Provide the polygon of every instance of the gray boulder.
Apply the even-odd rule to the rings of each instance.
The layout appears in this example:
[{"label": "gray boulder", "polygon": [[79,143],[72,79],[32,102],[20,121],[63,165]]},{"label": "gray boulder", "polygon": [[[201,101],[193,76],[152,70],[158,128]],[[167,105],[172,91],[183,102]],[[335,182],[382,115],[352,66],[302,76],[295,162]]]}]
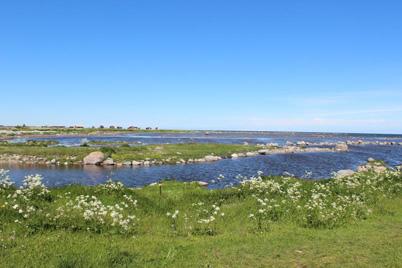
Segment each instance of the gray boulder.
[{"label": "gray boulder", "polygon": [[355,171],[348,169],[346,170],[339,170],[337,173],[336,171],[335,178],[342,178],[353,175],[355,172]]},{"label": "gray boulder", "polygon": [[133,160],[132,162],[132,166],[139,166],[143,163],[142,162]]},{"label": "gray boulder", "polygon": [[102,165],[107,165],[105,166],[110,165],[114,165],[115,164],[113,159],[111,158],[109,158],[105,160],[102,162]]},{"label": "gray boulder", "polygon": [[84,165],[100,165],[105,159],[105,154],[99,151],[95,151],[97,152],[93,152],[86,156],[83,160]]},{"label": "gray boulder", "polygon": [[255,152],[247,152],[246,155],[248,157],[252,157],[257,155],[259,153]]},{"label": "gray boulder", "polygon": [[205,161],[209,162],[216,161],[220,160],[221,158],[218,156],[208,155],[204,157]]}]

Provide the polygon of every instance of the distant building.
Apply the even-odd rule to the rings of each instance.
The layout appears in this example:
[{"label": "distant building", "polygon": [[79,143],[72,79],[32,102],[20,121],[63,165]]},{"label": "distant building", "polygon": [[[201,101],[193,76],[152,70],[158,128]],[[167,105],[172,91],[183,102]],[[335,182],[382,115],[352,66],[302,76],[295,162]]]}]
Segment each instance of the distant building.
[{"label": "distant building", "polygon": [[115,126],[112,125],[108,128],[111,129],[115,129]]},{"label": "distant building", "polygon": [[146,130],[152,130],[152,127],[146,127]]},{"label": "distant building", "polygon": [[139,130],[140,128],[136,126],[130,126],[129,125],[128,130]]},{"label": "distant building", "polygon": [[117,130],[118,129],[120,130],[124,128],[120,126],[117,126]]}]

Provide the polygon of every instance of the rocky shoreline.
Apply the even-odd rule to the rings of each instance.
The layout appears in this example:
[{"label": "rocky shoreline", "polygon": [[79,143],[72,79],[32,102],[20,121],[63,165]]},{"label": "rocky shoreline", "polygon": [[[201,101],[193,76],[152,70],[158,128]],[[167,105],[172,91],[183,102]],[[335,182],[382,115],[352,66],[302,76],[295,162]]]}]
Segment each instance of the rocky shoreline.
[{"label": "rocky shoreline", "polygon": [[297,153],[333,152],[340,152],[347,151],[348,147],[346,143],[337,143],[331,148],[317,147],[313,147],[301,145],[288,145],[281,147],[277,147],[272,144],[262,145],[260,150],[241,153],[234,153],[229,156],[206,155],[205,157],[200,158],[196,158],[173,160],[169,158],[159,160],[147,158],[143,160],[124,161],[120,162],[116,161],[112,158],[108,157],[103,153],[99,151],[93,152],[86,156],[82,161],[72,156],[62,160],[56,159],[47,159],[46,157],[12,154],[4,154],[0,155],[0,163],[31,166],[35,165],[42,166],[75,166],[92,165],[105,166],[128,167],[145,167],[155,165],[178,164],[186,164],[212,162],[224,159],[235,159],[245,157],[252,157],[260,155],[282,154]]},{"label": "rocky shoreline", "polygon": [[384,162],[380,160],[376,160],[372,158],[368,158],[367,162],[365,164],[358,166],[356,170],[346,169],[348,170],[340,170],[334,174],[335,179],[336,178],[341,178],[353,175],[356,173],[369,172],[371,172],[379,174],[383,173],[389,170],[393,170],[402,171],[402,165],[399,165],[393,168],[389,167]]}]

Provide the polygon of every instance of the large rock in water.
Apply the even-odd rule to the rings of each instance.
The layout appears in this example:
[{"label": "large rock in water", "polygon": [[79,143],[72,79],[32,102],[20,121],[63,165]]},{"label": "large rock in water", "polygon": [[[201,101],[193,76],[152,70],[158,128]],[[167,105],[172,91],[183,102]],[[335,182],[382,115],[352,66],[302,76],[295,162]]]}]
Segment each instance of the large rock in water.
[{"label": "large rock in water", "polygon": [[86,156],[83,160],[84,165],[100,165],[105,159],[105,154],[99,151],[95,151],[97,152],[93,152]]}]

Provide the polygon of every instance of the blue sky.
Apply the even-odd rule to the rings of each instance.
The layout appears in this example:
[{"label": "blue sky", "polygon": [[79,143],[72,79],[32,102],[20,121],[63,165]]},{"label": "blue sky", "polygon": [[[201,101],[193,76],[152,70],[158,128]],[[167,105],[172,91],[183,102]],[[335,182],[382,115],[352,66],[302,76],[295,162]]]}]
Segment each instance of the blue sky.
[{"label": "blue sky", "polygon": [[22,124],[41,125],[46,124],[119,125],[158,126],[162,128],[201,129],[273,130],[402,133],[402,1],[299,1],[239,1],[233,0],[133,1],[73,1],[16,1],[0,2],[0,91],[1,95],[0,124]]}]

